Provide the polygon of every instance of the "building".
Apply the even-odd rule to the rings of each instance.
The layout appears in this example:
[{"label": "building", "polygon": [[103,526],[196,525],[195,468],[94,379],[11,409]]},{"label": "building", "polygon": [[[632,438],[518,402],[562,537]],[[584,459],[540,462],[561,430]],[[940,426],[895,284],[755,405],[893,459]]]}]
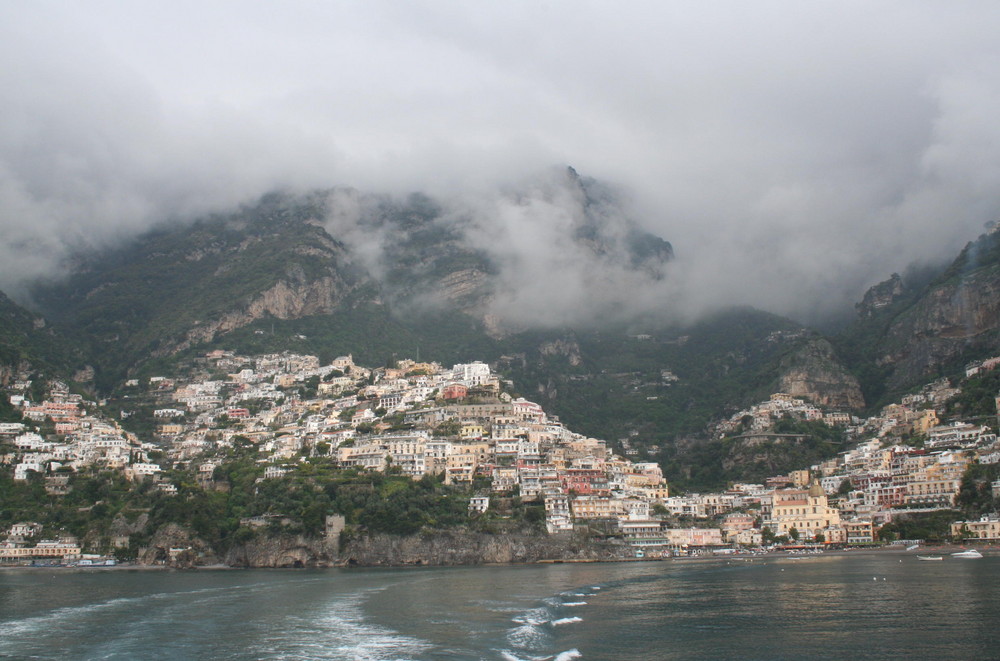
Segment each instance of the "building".
[{"label": "building", "polygon": [[721,528],[690,528],[678,529],[668,528],[663,531],[668,546],[680,550],[723,545]]},{"label": "building", "polygon": [[954,538],[965,540],[996,541],[1000,540],[1000,519],[995,515],[985,516],[976,521],[959,521],[951,524],[951,533]]},{"label": "building", "polygon": [[473,514],[486,512],[489,508],[490,500],[489,496],[474,496],[470,498],[468,506],[469,514]]},{"label": "building", "polygon": [[840,514],[838,509],[829,506],[826,494],[818,481],[814,480],[808,489],[779,489],[774,492],[771,512],[768,524],[776,534],[789,534],[794,528],[802,539],[814,539],[816,534],[826,528],[840,525]]},{"label": "building", "polygon": [[0,544],[0,561],[6,562],[53,558],[59,558],[66,560],[78,558],[82,550],[75,540],[62,540],[56,541],[44,540],[32,547],[19,545],[8,542]]},{"label": "building", "polygon": [[863,519],[854,519],[842,522],[842,526],[845,532],[846,539],[846,543],[851,544],[869,544],[875,542],[875,529],[872,521]]},{"label": "building", "polygon": [[468,387],[460,383],[453,383],[445,386],[441,391],[441,397],[446,400],[457,400],[466,398],[468,395]]}]

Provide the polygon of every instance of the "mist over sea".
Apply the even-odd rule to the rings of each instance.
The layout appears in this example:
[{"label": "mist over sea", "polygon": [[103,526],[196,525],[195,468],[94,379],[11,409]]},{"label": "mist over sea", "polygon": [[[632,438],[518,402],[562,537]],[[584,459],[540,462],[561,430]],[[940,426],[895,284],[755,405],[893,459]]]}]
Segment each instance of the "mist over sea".
[{"label": "mist over sea", "polygon": [[341,659],[349,660],[530,659],[993,659],[1000,655],[996,608],[1000,600],[1000,557],[920,563],[912,552],[834,556],[604,564],[567,564],[491,567],[357,570],[280,570],[168,571],[25,569],[0,570],[0,658],[73,659]]}]

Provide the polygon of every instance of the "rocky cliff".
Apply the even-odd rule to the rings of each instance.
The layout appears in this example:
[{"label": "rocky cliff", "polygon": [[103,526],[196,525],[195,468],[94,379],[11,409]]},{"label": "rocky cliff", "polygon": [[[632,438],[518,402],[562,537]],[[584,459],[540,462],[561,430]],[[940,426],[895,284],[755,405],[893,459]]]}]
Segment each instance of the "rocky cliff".
[{"label": "rocky cliff", "polygon": [[371,535],[355,538],[347,542],[341,552],[341,561],[347,565],[372,566],[432,565],[436,566],[502,563],[529,563],[544,560],[614,560],[632,556],[631,549],[623,545],[597,541],[572,534],[558,535],[520,533],[490,534],[448,530],[433,533],[409,536]]},{"label": "rocky cliff", "polygon": [[219,564],[220,560],[213,549],[203,540],[192,534],[190,530],[176,524],[167,524],[155,532],[147,546],[140,549],[137,559],[138,563],[144,565],[164,565],[181,568]]},{"label": "rocky cliff", "polygon": [[902,315],[889,327],[885,343],[886,350],[878,358],[879,364],[891,366],[892,371],[888,383],[890,388],[897,389],[936,376],[941,367],[958,367],[956,362],[983,352],[1000,352],[1000,272],[990,269],[956,282],[944,283],[932,289],[913,308]]},{"label": "rocky cliff", "polygon": [[858,380],[850,374],[836,356],[833,347],[829,341],[818,337],[811,340],[782,360],[780,368],[781,372],[779,387],[781,391],[825,407],[853,410],[864,408],[865,402]]},{"label": "rocky cliff", "polygon": [[[902,390],[940,375],[959,370],[967,360],[1000,353],[1000,234],[993,232],[968,245],[949,267],[915,295],[903,296],[905,289],[895,278],[879,285],[864,298],[873,305],[859,308],[862,313],[868,311],[867,332],[857,335],[859,343],[871,346],[864,358],[883,370],[886,388],[891,392]],[[877,310],[874,302],[884,303]]]},{"label": "rocky cliff", "polygon": [[161,565],[184,568],[222,564],[233,567],[258,568],[274,568],[348,566],[395,566],[418,565],[439,566],[520,563],[529,563],[547,560],[615,560],[632,557],[631,549],[625,545],[600,541],[574,534],[549,535],[530,531],[496,534],[455,530],[441,530],[406,536],[379,534],[352,536],[339,550],[337,542],[286,534],[271,535],[259,533],[249,540],[235,545],[222,554],[181,526],[169,524],[156,531],[147,547],[140,550],[138,562],[144,565]]},{"label": "rocky cliff", "polygon": [[295,535],[279,535],[277,536],[260,536],[249,542],[235,546],[226,553],[224,561],[226,565],[234,567],[261,568],[321,567],[334,566],[337,562],[337,546],[322,538],[307,538]]},{"label": "rocky cliff", "polygon": [[871,287],[865,294],[862,300],[855,307],[860,317],[872,317],[881,310],[890,306],[904,294],[905,289],[903,281],[899,274],[893,273],[889,279]]},{"label": "rocky cliff", "polygon": [[300,278],[292,281],[282,280],[255,297],[243,308],[222,313],[220,317],[201,323],[187,331],[185,339],[177,344],[170,343],[154,352],[153,355],[165,355],[183,350],[194,344],[211,341],[217,336],[230,332],[264,318],[274,318],[284,320],[331,313],[339,304],[343,296],[351,288],[340,279],[328,276],[311,281]]}]

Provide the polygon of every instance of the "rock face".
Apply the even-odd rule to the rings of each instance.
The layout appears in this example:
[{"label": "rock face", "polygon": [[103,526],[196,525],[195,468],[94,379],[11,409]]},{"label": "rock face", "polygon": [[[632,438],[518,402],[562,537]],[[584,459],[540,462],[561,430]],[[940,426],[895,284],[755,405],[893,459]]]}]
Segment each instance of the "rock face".
[{"label": "rock face", "polygon": [[865,403],[860,386],[856,378],[850,374],[836,358],[832,345],[826,339],[816,338],[806,343],[803,347],[786,357],[781,364],[780,390],[796,397],[804,398],[816,404],[828,407],[854,410],[863,408]]},{"label": "rock face", "polygon": [[859,316],[870,318],[880,310],[888,307],[904,294],[904,284],[899,274],[894,273],[889,279],[872,287],[866,292],[862,301],[855,306]]},{"label": "rock face", "polygon": [[570,535],[553,535],[518,533],[498,535],[457,531],[443,531],[435,534],[406,536],[372,535],[351,539],[340,552],[341,562],[349,565],[370,566],[433,565],[438,566],[501,563],[528,563],[543,560],[614,560],[632,556],[628,546],[600,542]]},{"label": "rock face", "polygon": [[582,362],[580,346],[574,337],[568,335],[568,337],[541,344],[538,349],[539,353],[543,356],[560,356],[565,357],[569,364],[574,367],[579,366]]},{"label": "rock face", "polygon": [[181,568],[189,568],[202,565],[211,565],[219,563],[219,559],[207,543],[191,534],[189,530],[175,524],[167,524],[158,530],[153,536],[148,546],[140,550],[138,557],[139,564],[146,565],[165,565]]},{"label": "rock face", "polygon": [[259,537],[249,542],[235,546],[225,555],[225,564],[234,567],[260,568],[325,567],[334,565],[337,560],[337,550],[335,545],[327,543],[326,539],[308,539],[301,536],[282,535],[274,537]]},{"label": "rock face", "polygon": [[209,341],[217,336],[237,329],[268,316],[284,320],[331,313],[339,303],[343,294],[348,289],[346,284],[331,277],[325,277],[309,282],[304,281],[290,282],[282,280],[252,300],[245,308],[225,313],[219,318],[191,329],[187,333],[185,341],[168,349],[171,354],[200,342]]},{"label": "rock face", "polygon": [[990,270],[953,283],[947,283],[934,288],[912,308],[898,318],[889,328],[885,343],[887,351],[878,358],[880,364],[893,367],[888,384],[890,388],[899,388],[936,374],[938,367],[959,360],[967,351],[1000,351],[998,340],[1000,328],[1000,274]]},{"label": "rock face", "polygon": [[437,283],[437,287],[444,299],[457,306],[461,306],[471,300],[477,302],[483,291],[488,290],[488,274],[481,269],[469,268],[450,273],[441,278]]},{"label": "rock face", "polygon": [[145,565],[165,565],[180,568],[190,568],[221,563],[232,567],[255,568],[284,568],[327,567],[339,565],[360,566],[389,566],[422,565],[440,566],[539,562],[543,560],[614,560],[632,557],[632,549],[625,545],[599,541],[571,534],[555,535],[527,532],[493,534],[454,530],[445,530],[409,536],[377,534],[352,537],[339,551],[337,541],[293,535],[257,535],[248,541],[234,546],[224,554],[217,553],[181,526],[169,523],[155,533],[148,546],[140,551],[138,562]]},{"label": "rock face", "polygon": [[[886,386],[891,391],[898,391],[961,367],[967,359],[1000,353],[1000,234],[993,232],[968,245],[950,267],[926,287],[918,296],[887,306],[875,315],[881,314],[885,320],[874,330],[881,335],[873,344],[875,348],[870,360],[886,371]],[[894,287],[891,280],[877,287],[888,290]],[[877,296],[866,296],[866,301]]]}]

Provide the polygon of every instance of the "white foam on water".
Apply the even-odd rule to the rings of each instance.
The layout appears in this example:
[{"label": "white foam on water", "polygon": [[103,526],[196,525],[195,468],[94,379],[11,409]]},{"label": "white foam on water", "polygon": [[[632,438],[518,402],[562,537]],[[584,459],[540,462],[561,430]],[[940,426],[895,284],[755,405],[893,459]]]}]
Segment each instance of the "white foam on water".
[{"label": "white foam on water", "polygon": [[551,614],[546,608],[535,608],[527,611],[513,618],[512,621],[519,624],[526,624],[536,626],[548,623],[551,618]]},{"label": "white foam on water", "polygon": [[380,589],[351,594],[328,605],[325,612],[307,615],[304,619],[289,626],[280,634],[268,640],[268,646],[256,650],[257,655],[262,658],[293,660],[304,658],[361,661],[378,661],[411,659],[433,648],[430,643],[366,621],[362,605],[368,594]]},{"label": "white foam on water", "polygon": [[525,649],[534,649],[546,640],[546,634],[535,625],[524,625],[508,631],[506,637],[509,643],[518,648]]},{"label": "white foam on water", "polygon": [[[558,661],[563,658],[563,657],[557,655],[520,657],[507,650],[500,650],[501,658],[505,661]],[[580,657],[565,657],[566,660]],[[571,652],[575,652],[577,650],[571,650]]]},{"label": "white foam on water", "polygon": [[583,655],[578,650],[574,648],[560,653],[554,657],[554,661],[569,661],[575,659],[582,658]]},{"label": "white foam on water", "polygon": [[528,661],[521,658],[505,650],[500,650],[501,658],[507,661]]},{"label": "white foam on water", "polygon": [[560,605],[567,607],[575,607],[587,605],[588,602],[584,601],[578,601],[574,602],[565,602]]},{"label": "white foam on water", "polygon": [[524,625],[535,626],[539,626],[548,623],[549,620],[543,619],[533,619],[525,617],[516,617],[511,620],[518,624]]},{"label": "white foam on water", "polygon": [[486,599],[480,599],[469,602],[473,605],[483,608],[492,612],[517,612],[523,608],[523,605],[516,602],[508,600]]},{"label": "white foam on water", "polygon": [[136,597],[126,597],[111,599],[107,601],[76,606],[62,607],[38,616],[33,616],[3,623],[4,638],[11,640],[16,636],[26,636],[39,631],[47,631],[57,628],[65,629],[77,626],[87,626],[87,618],[120,608],[133,612],[137,603],[165,599],[178,595],[190,594],[196,592],[207,592],[212,590],[199,590],[182,593],[161,593]]},{"label": "white foam on water", "polygon": [[574,623],[581,622],[582,618],[573,616],[575,617],[560,618],[551,622],[551,626],[559,626]]}]

